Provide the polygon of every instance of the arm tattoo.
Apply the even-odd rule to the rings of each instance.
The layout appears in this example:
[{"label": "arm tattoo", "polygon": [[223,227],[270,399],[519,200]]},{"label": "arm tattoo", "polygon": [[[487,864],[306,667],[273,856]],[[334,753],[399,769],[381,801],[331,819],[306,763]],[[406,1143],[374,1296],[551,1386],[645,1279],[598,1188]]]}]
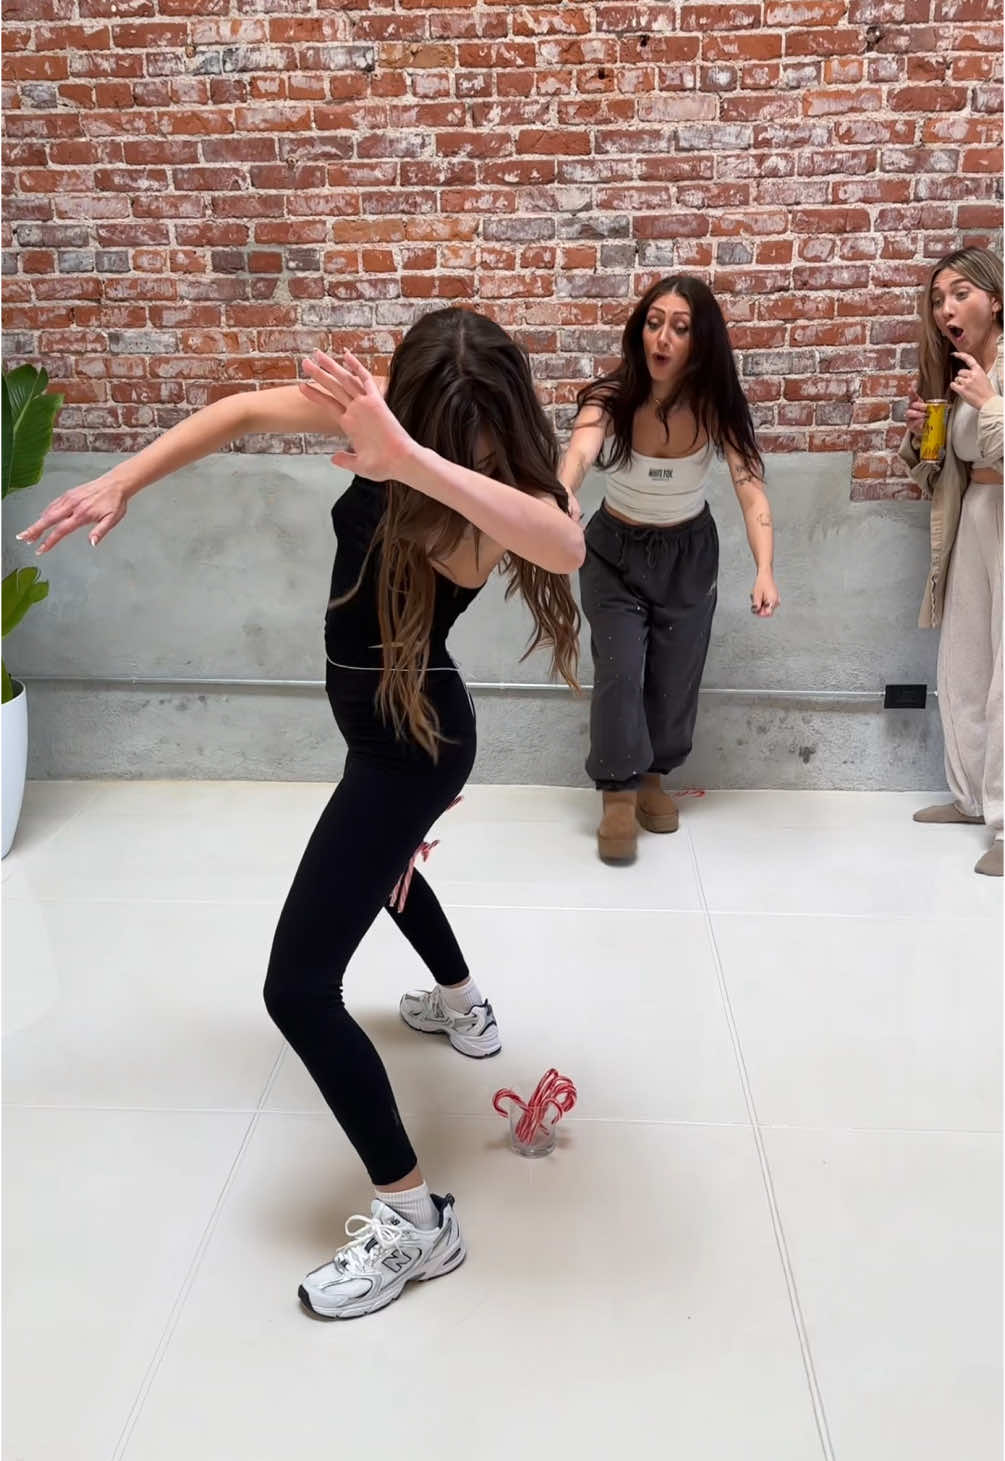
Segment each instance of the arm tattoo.
[{"label": "arm tattoo", "polygon": [[763,527],[770,527],[772,524],[772,520],[769,513],[762,513],[757,518],[757,522]]}]

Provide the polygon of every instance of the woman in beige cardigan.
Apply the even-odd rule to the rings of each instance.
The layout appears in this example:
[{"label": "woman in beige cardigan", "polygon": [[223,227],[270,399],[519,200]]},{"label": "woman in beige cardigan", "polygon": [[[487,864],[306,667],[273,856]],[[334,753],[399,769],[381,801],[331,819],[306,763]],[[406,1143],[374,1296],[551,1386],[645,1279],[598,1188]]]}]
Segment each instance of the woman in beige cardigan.
[{"label": "woman in beige cardigan", "polygon": [[[942,258],[932,269],[921,303],[922,331],[919,355],[919,395],[908,404],[906,434],[900,453],[914,479],[932,500],[930,570],[920,618],[921,627],[941,627],[938,666],[938,696],[945,743],[946,778],[954,801],[917,811],[916,822],[985,824],[995,839],[976,864],[975,872],[1000,877],[1003,871],[1003,687],[1002,683],[1003,377],[1002,339],[1003,261],[986,249],[966,248]],[[946,450],[940,462],[920,461],[919,450],[926,400],[949,398]]]}]

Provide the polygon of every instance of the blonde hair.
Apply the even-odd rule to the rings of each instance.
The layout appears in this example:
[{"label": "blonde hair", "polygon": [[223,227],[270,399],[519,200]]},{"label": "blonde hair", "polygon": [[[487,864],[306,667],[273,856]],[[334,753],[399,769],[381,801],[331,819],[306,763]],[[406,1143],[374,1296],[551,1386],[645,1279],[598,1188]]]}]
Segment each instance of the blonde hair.
[{"label": "blonde hair", "polygon": [[932,290],[936,277],[946,269],[952,269],[997,301],[996,320],[1001,328],[1003,315],[1003,264],[1001,258],[984,248],[968,247],[944,256],[933,267],[924,286],[919,308],[922,328],[919,346],[919,388],[922,398],[928,401],[948,397],[951,377],[952,344],[940,332],[935,322],[932,301]]}]

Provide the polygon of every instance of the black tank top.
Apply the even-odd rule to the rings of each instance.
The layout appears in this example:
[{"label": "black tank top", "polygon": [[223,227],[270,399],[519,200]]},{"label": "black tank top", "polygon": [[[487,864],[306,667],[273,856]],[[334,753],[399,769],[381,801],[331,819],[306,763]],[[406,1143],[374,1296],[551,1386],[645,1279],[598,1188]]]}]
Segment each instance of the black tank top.
[{"label": "black tank top", "polygon": [[[377,594],[380,548],[367,556],[385,507],[386,485],[356,476],[332,508],[331,516],[338,543],[333,568],[330,599],[337,600],[355,588],[365,561],[366,569],[356,593],[343,604],[328,609],[325,622],[325,642],[328,659],[343,666],[380,669],[382,665],[381,640]],[[440,573],[434,573],[436,585],[432,629],[430,639],[430,669],[454,668],[446,647],[447,635],[461,613],[470,605],[480,590],[459,587]]]}]

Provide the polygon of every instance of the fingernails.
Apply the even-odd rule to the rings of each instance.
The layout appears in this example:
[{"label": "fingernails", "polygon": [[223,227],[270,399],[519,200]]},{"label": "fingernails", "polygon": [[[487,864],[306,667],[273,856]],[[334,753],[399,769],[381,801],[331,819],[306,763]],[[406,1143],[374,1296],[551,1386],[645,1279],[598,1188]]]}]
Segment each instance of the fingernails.
[{"label": "fingernails", "polygon": [[16,534],[16,541],[23,541],[27,533],[23,532]]}]

